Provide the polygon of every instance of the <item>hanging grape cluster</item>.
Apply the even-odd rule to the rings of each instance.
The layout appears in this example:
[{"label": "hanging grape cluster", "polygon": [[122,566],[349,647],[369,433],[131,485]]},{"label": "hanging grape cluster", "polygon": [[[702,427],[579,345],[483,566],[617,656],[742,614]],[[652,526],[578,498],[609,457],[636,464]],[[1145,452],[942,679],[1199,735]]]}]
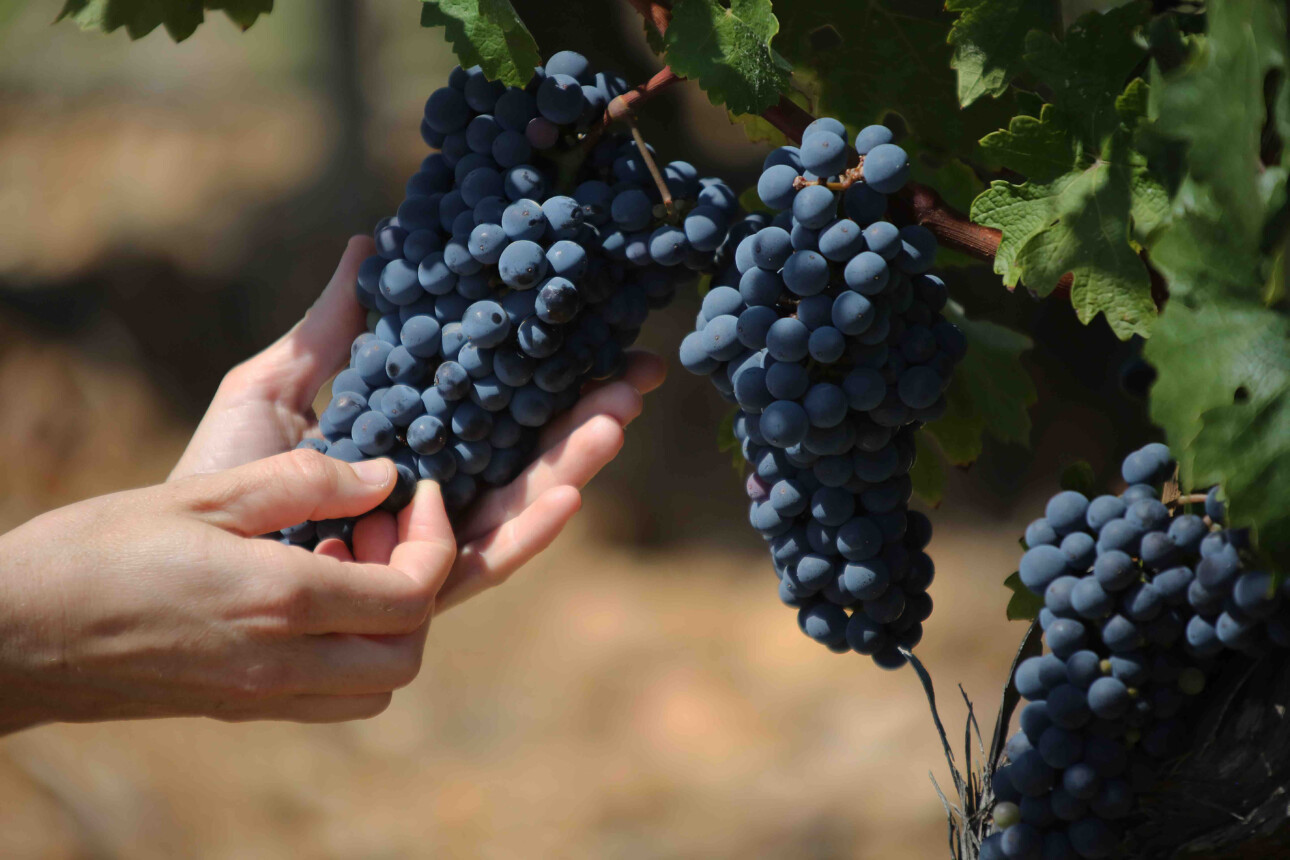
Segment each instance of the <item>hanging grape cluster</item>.
[{"label": "hanging grape cluster", "polygon": [[[318,420],[321,436],[300,443],[348,462],[387,456],[397,465],[399,485],[382,507],[394,511],[408,504],[418,478],[439,482],[450,514],[459,514],[486,488],[509,483],[532,460],[538,431],[575,402],[584,383],[617,375],[650,310],[663,307],[699,271],[711,270],[731,224],[741,216],[735,193],[719,179],[701,179],[691,164],[673,160],[652,173],[650,157],[627,135],[599,132],[607,104],[628,89],[620,78],[592,70],[584,56],[566,50],[552,56],[523,89],[489,80],[479,68],[457,70],[427,100],[421,134],[433,151],[407,183],[404,202],[375,228],[376,253],[361,265],[357,282],[357,298],[369,312],[369,328],[352,343],[350,365],[332,383],[332,400]],[[279,539],[306,547],[326,537],[350,538],[352,520],[300,524],[282,531]]]},{"label": "hanging grape cluster", "polygon": [[836,652],[857,651],[892,669],[905,663],[899,649],[914,647],[933,605],[927,593],[935,568],[924,550],[932,533],[927,517],[909,509],[915,430],[945,412],[945,390],[967,344],[960,330],[941,315],[947,300],[945,283],[931,273],[937,242],[926,228],[888,221],[888,196],[904,187],[909,159],[884,126],[867,126],[854,139],[861,163],[849,169],[844,126],[826,117],[807,127],[800,147],[781,147],[767,156],[758,185],[759,196],[776,214],[753,213],[734,225],[726,246],[734,252],[704,298],[694,329],[682,342],[679,355],[685,368],[708,377],[721,395],[737,407],[732,430],[752,471],[747,482],[750,524],[768,541],[782,601],[798,609],[802,631]]},{"label": "hanging grape cluster", "polygon": [[1023,584],[1045,602],[1039,618],[1048,652],[1019,663],[1014,678],[1017,691],[1029,702],[1020,714],[1020,730],[1006,745],[1007,762],[994,773],[996,832],[983,842],[980,860],[1112,857],[1122,843],[1122,824],[1133,815],[1139,792],[1151,790],[1163,762],[1186,751],[1195,701],[1225,659],[1236,653],[1255,655],[1290,647],[1290,603],[1285,586],[1276,588],[1270,573],[1247,566],[1248,534],[1223,528],[1224,506],[1213,488],[1195,512],[1162,502],[1162,487],[1176,471],[1167,446],[1155,442],[1130,454],[1123,463],[1124,492],[1091,499],[1076,491],[1062,491],[1049,501],[1044,516],[1027,527],[1020,573]]}]

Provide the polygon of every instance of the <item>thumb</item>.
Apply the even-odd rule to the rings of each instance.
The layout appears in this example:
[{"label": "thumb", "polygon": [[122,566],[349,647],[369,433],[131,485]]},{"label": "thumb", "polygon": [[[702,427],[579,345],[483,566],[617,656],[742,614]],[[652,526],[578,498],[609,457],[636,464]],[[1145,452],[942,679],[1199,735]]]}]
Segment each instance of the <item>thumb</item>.
[{"label": "thumb", "polygon": [[288,355],[298,376],[299,405],[302,410],[308,408],[316,394],[327,380],[347,363],[352,340],[364,330],[367,313],[354,296],[360,264],[375,252],[374,242],[367,236],[355,236],[350,238],[336,270],[327,286],[303,319],[275,345],[275,349]]},{"label": "thumb", "polygon": [[374,459],[351,464],[307,449],[299,449],[224,471],[182,480],[170,485],[179,496],[180,505],[205,520],[226,530],[250,536],[267,533],[307,520],[319,520],[358,516],[372,510],[387,497],[395,485],[396,469],[390,459]]},{"label": "thumb", "polygon": [[307,410],[324,383],[348,361],[350,346],[354,338],[364,330],[367,313],[354,296],[360,266],[375,250],[371,237],[355,236],[350,239],[331,280],[303,318],[279,339],[244,364],[244,375],[254,383],[270,388],[273,397],[289,404],[298,411]]}]

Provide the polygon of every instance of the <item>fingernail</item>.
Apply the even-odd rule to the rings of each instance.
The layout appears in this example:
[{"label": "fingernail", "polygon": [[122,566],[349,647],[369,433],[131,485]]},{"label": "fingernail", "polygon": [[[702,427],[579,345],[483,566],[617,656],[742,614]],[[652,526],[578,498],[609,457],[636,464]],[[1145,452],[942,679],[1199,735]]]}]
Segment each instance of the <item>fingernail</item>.
[{"label": "fingernail", "polygon": [[363,461],[350,464],[353,470],[361,482],[376,486],[383,486],[389,483],[392,477],[393,470],[391,461],[383,458]]}]

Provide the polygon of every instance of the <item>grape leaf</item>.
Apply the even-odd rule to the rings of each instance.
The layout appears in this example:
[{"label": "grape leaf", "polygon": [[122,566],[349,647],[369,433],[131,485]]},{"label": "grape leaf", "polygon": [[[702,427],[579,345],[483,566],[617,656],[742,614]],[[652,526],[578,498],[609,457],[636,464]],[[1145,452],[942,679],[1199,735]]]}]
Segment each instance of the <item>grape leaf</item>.
[{"label": "grape leaf", "polygon": [[724,5],[714,0],[680,0],[674,6],[671,20],[664,37],[669,65],[679,74],[696,80],[715,104],[724,104],[732,112],[756,114],[778,101],[781,92],[788,87],[791,65],[770,46],[779,28],[770,0],[730,0]]},{"label": "grape leaf", "polygon": [[[732,124],[741,125],[748,140],[753,143],[765,143],[773,148],[794,143],[786,135],[758,114],[740,114],[728,111],[728,117]],[[797,69],[793,73],[789,89],[781,94],[812,115],[816,113],[819,88],[818,82],[809,70]]]},{"label": "grape leaf", "polygon": [[1043,599],[1029,590],[1022,582],[1018,571],[1014,572],[1005,580],[1004,584],[1012,593],[1006,611],[1007,620],[1033,621],[1039,614],[1044,605]]},{"label": "grape leaf", "polygon": [[[1178,172],[1170,207],[1148,244],[1151,260],[1169,282],[1170,300],[1144,353],[1158,371],[1150,402],[1152,418],[1163,427],[1180,464],[1182,480],[1191,489],[1222,483],[1231,525],[1252,527],[1260,551],[1285,573],[1290,555],[1290,316],[1280,302],[1284,280],[1287,133],[1285,74],[1288,53],[1285,5],[1264,0],[1232,0],[1209,6],[1207,36],[1190,39],[1170,62],[1154,69],[1148,105],[1149,122],[1139,130],[1146,151]],[[1264,164],[1271,133],[1280,132],[1280,164]]]},{"label": "grape leaf", "polygon": [[1020,115],[1013,118],[1006,130],[1001,129],[985,136],[980,142],[984,158],[992,165],[1020,172],[1033,182],[1048,182],[1070,171],[1076,157],[1074,142],[1057,117],[1053,106],[1047,104],[1042,107],[1039,117]]},{"label": "grape leaf", "polygon": [[1272,71],[1286,69],[1286,14],[1283,6],[1261,0],[1238,0],[1214,6],[1209,16],[1210,32],[1186,62],[1169,74],[1157,74],[1150,97],[1151,132],[1184,144],[1190,179],[1182,184],[1175,199],[1174,224],[1151,248],[1152,260],[1171,282],[1171,294],[1182,295],[1195,288],[1211,294],[1218,290],[1256,300],[1264,284],[1263,257],[1264,223],[1284,198],[1284,171],[1266,169],[1260,158],[1267,108],[1264,97],[1265,80]]},{"label": "grape leaf", "polygon": [[1130,181],[1130,212],[1135,240],[1141,245],[1148,244],[1170,217],[1171,204],[1168,193],[1160,181],[1150,170],[1143,156],[1137,153],[1131,153],[1132,175]]},{"label": "grape leaf", "polygon": [[1176,297],[1169,302],[1144,353],[1159,373],[1151,394],[1151,418],[1165,429],[1171,449],[1179,455],[1182,480],[1188,488],[1202,488],[1221,482],[1228,500],[1229,522],[1236,526],[1254,526],[1261,551],[1284,564],[1290,557],[1290,316],[1249,303],[1207,298],[1194,309]]},{"label": "grape leaf", "polygon": [[928,506],[934,508],[939,506],[944,496],[945,475],[939,456],[927,433],[915,433],[916,457],[909,473],[914,493]]},{"label": "grape leaf", "polygon": [[535,40],[508,0],[422,0],[421,23],[423,27],[443,26],[446,37],[463,67],[479,65],[489,78],[514,86],[524,86],[531,79],[534,67],[541,64],[541,57]]},{"label": "grape leaf", "polygon": [[69,19],[83,29],[110,33],[124,26],[131,39],[140,39],[161,25],[177,43],[187,38],[204,22],[204,10],[223,10],[228,17],[243,30],[248,29],[261,15],[273,11],[273,0],[67,0],[55,21]]},{"label": "grape leaf", "polygon": [[1125,340],[1134,334],[1147,335],[1156,313],[1146,268],[1129,243],[1135,167],[1125,132],[1112,135],[1101,157],[1048,183],[1028,182],[1018,187],[998,180],[972,203],[972,220],[1002,230],[1003,236],[993,267],[1010,287],[1022,282],[1041,295],[1048,295],[1067,271],[1074,275],[1070,299],[1080,319],[1086,323],[1102,312],[1116,335]]},{"label": "grape leaf", "polygon": [[951,65],[957,72],[958,96],[961,105],[967,106],[983,95],[998,96],[1004,93],[1011,82],[1024,68],[1022,55],[1027,33],[1031,30],[1050,31],[1056,23],[1053,4],[1031,0],[946,0],[946,10],[961,13],[949,32],[948,42],[955,47]]},{"label": "grape leaf", "polygon": [[1147,105],[1146,83],[1140,79],[1123,82],[1145,53],[1135,40],[1135,32],[1146,19],[1146,5],[1136,1],[1103,14],[1094,12],[1079,18],[1060,41],[1050,33],[1033,28],[1026,37],[1026,65],[1052,95],[1052,103],[1043,105],[1038,116],[1017,115],[1006,128],[983,137],[980,145],[989,163],[1025,174],[1028,181],[1019,185],[997,180],[972,203],[972,220],[1002,230],[1002,238],[993,267],[1010,288],[1022,283],[1040,295],[1048,295],[1067,272],[1073,276],[1071,302],[1082,322],[1088,323],[1101,312],[1119,338],[1148,334],[1156,313],[1149,277],[1137,250],[1166,221],[1167,196],[1144,156],[1130,145]]},{"label": "grape leaf", "polygon": [[729,113],[728,117],[732,123],[742,126],[747,139],[750,143],[764,143],[771,147],[778,147],[793,143],[784,134],[759,115],[755,114],[739,114]]},{"label": "grape leaf", "polygon": [[910,136],[937,153],[969,158],[979,137],[1005,123],[1012,111],[1010,97],[979,101],[965,110],[959,104],[955,75],[950,66],[953,50],[946,40],[954,18],[932,0],[816,0],[778,4],[780,31],[775,43],[778,50],[793,64],[795,77],[809,71],[819,85],[818,115],[831,115],[854,127],[882,121],[886,113],[898,113],[910,130]]},{"label": "grape leaf", "polygon": [[958,306],[951,304],[945,309],[945,316],[963,331],[968,341],[968,353],[956,369],[946,395],[948,407],[945,415],[926,427],[950,462],[956,465],[968,465],[981,454],[985,432],[1004,443],[1028,444],[1031,425],[1028,410],[1038,399],[1034,384],[1020,360],[1020,354],[1034,347],[1030,339],[1001,325],[987,321],[969,320]]},{"label": "grape leaf", "polygon": [[1200,295],[1225,294],[1256,300],[1262,280],[1263,259],[1259,249],[1260,231],[1242,225],[1240,217],[1230,212],[1221,199],[1226,194],[1211,186],[1201,184],[1187,178],[1174,198],[1167,225],[1149,247],[1152,264],[1167,278],[1172,297],[1186,298],[1195,292]]},{"label": "grape leaf", "polygon": [[273,0],[205,0],[206,9],[221,10],[238,26],[245,31],[253,25],[260,15],[270,13],[273,8]]},{"label": "grape leaf", "polygon": [[1129,74],[1146,54],[1136,38],[1137,31],[1148,18],[1149,6],[1141,0],[1104,12],[1091,12],[1082,16],[1069,27],[1061,41],[1048,32],[1031,31],[1025,39],[1025,60],[1033,76],[1052,92],[1051,100],[1062,115],[1063,124],[1087,146],[1095,150],[1101,148],[1104,140],[1120,124],[1115,101],[1107,95],[1121,91]]}]

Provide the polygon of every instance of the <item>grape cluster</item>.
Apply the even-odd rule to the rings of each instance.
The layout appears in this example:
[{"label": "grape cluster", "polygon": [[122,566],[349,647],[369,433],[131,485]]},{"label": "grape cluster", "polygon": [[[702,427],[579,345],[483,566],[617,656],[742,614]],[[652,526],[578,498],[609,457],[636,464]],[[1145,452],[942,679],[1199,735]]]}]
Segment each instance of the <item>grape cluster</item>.
[{"label": "grape cluster", "polygon": [[681,342],[680,357],[687,370],[708,376],[721,395],[738,407],[732,429],[752,470],[747,482],[750,524],[768,541],[782,601],[798,609],[802,631],[838,653],[854,650],[891,669],[905,664],[899,648],[913,648],[931,611],[932,560],[923,552],[931,536],[927,517],[908,509],[916,427],[944,413],[946,386],[967,345],[961,331],[940,314],[948,299],[944,282],[929,272],[937,249],[933,235],[920,225],[899,226],[885,219],[887,195],[899,191],[908,177],[908,157],[883,126],[867,126],[854,140],[863,163],[849,170],[843,124],[825,117],[807,127],[800,147],[780,147],[766,158],[757,188],[762,201],[779,214],[751,213],[732,227],[725,250],[733,250],[703,300],[693,331]]},{"label": "grape cluster", "polygon": [[1020,730],[1007,744],[1007,763],[994,773],[996,832],[984,841],[980,858],[1051,859],[1112,857],[1120,848],[1122,823],[1133,815],[1136,795],[1151,786],[1162,762],[1183,752],[1188,741],[1188,707],[1226,656],[1290,646],[1290,602],[1285,589],[1274,589],[1271,574],[1245,568],[1246,532],[1223,529],[1224,507],[1215,488],[1204,497],[1203,515],[1161,503],[1161,487],[1175,472],[1167,447],[1154,442],[1128,455],[1121,472],[1128,486],[1122,493],[1089,499],[1075,491],[1064,491],[1051,498],[1044,516],[1028,525],[1020,571],[1023,584],[1045,601],[1039,617],[1048,653],[1021,661],[1013,678],[1018,692],[1029,702],[1020,714]]},{"label": "grape cluster", "polygon": [[[419,478],[439,482],[450,513],[459,513],[486,487],[508,483],[530,462],[538,430],[576,401],[583,383],[617,375],[649,312],[665,305],[693,272],[712,268],[732,221],[741,215],[734,193],[719,180],[700,179],[693,165],[675,160],[661,169],[670,198],[665,199],[641,152],[628,137],[607,133],[592,141],[586,133],[599,123],[609,101],[627,89],[622,79],[593,71],[583,56],[567,50],[553,55],[523,89],[488,80],[479,68],[457,70],[428,99],[420,132],[433,151],[407,183],[404,202],[375,228],[376,253],[362,263],[357,280],[357,300],[369,310],[368,329],[352,343],[350,365],[332,383],[332,400],[318,420],[322,438],[301,443],[348,462],[389,456],[399,470],[398,486],[382,507],[394,511],[407,504]],[[293,526],[278,537],[305,546],[322,537],[350,537],[351,520]]]}]

